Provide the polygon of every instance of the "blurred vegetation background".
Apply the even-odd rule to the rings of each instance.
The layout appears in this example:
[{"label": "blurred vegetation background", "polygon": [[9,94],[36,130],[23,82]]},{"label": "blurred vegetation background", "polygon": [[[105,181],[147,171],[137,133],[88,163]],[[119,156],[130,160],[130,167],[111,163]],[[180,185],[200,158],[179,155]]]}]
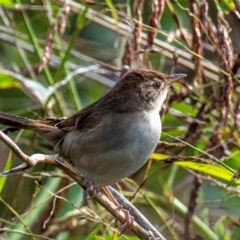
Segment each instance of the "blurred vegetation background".
[{"label": "blurred vegetation background", "polygon": [[[185,73],[189,76],[179,83],[174,84],[161,114],[163,122],[163,133],[157,149],[145,166],[128,179],[123,180],[115,186],[125,197],[131,200],[134,204],[167,239],[208,239],[240,239],[239,183],[238,174],[240,159],[239,145],[240,105],[239,85],[240,45],[240,1],[195,0],[187,1],[153,0],[149,1],[139,0],[90,0],[80,1],[44,0],[40,1],[16,0],[0,0],[0,110],[27,117],[37,119],[49,116],[68,116],[102,96],[130,68],[143,67],[166,73]],[[40,164],[26,172],[11,176],[0,178],[0,239],[88,239],[139,239],[130,231],[126,231],[123,236],[118,236],[118,231],[114,227],[114,219],[108,212],[91,199],[87,204],[82,202],[82,189],[67,176],[52,166]],[[53,154],[54,150],[34,133],[26,130],[8,134],[26,154],[40,153]],[[1,141],[0,146],[0,171],[5,171],[22,163]]]}]

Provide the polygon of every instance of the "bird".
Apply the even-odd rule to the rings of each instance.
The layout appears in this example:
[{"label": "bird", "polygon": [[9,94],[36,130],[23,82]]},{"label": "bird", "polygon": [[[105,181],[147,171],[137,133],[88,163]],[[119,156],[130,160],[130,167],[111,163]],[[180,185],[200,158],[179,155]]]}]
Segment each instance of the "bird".
[{"label": "bird", "polygon": [[0,112],[0,124],[10,126],[19,129],[28,129],[33,131],[52,145],[58,152],[59,156],[74,166],[78,173],[87,179],[97,187],[102,187],[114,184],[122,179],[131,175],[141,168],[146,162],[158,143],[162,130],[162,124],[159,112],[160,112],[169,90],[172,83],[186,77],[186,74],[173,74],[167,75],[153,70],[141,68],[130,70],[116,83],[114,87],[104,94],[101,98],[72,115],[64,119],[59,120],[56,124],[51,125],[46,121],[29,119],[4,112]]}]

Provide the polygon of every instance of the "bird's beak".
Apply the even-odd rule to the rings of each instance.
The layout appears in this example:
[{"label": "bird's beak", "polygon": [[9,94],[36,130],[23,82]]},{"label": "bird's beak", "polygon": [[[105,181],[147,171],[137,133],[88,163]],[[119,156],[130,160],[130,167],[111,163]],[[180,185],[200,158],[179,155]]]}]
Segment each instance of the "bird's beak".
[{"label": "bird's beak", "polygon": [[170,74],[172,75],[166,75],[167,83],[169,85],[170,85],[174,82],[186,77],[188,75],[184,74]]}]

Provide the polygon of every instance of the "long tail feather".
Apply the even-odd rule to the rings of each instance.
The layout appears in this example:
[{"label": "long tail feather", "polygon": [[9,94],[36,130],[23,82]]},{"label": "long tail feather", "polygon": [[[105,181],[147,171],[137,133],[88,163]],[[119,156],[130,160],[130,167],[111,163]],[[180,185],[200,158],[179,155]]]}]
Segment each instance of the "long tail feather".
[{"label": "long tail feather", "polygon": [[64,132],[63,130],[58,128],[58,127],[48,125],[35,120],[25,118],[11,114],[4,112],[0,112],[0,124],[17,128],[22,129],[28,129],[34,131],[53,145],[56,145],[64,136]]}]

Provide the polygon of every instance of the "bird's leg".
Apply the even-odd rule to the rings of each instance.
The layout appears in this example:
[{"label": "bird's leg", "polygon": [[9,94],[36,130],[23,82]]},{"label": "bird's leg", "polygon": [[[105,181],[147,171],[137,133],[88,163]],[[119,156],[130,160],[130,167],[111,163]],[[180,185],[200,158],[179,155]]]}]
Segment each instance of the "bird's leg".
[{"label": "bird's leg", "polygon": [[[103,187],[103,189],[106,194],[109,198],[114,204],[117,208],[118,213],[120,211],[121,211],[125,214],[126,220],[126,221],[123,225],[119,225],[116,220],[114,225],[120,229],[120,235],[124,233],[127,228],[131,228],[131,227],[133,224],[133,220],[134,220],[133,216],[131,216],[128,210],[124,209],[122,209],[122,207],[118,202],[111,192],[108,188],[109,187]],[[100,188],[98,187],[91,181],[86,177],[84,177],[84,179],[86,182],[86,188],[84,194],[83,199],[87,201],[93,198],[100,192]],[[91,190],[92,194],[90,195],[89,193]]]},{"label": "bird's leg", "polygon": [[120,235],[124,233],[127,228],[131,228],[131,227],[133,224],[134,219],[133,216],[131,216],[128,210],[124,209],[122,209],[122,207],[118,202],[111,192],[108,188],[107,186],[105,187],[103,187],[103,189],[106,194],[109,198],[116,206],[118,209],[118,213],[120,210],[125,214],[126,220],[126,221],[123,225],[119,225],[117,222],[117,220],[115,220],[115,226],[119,228],[120,230]]},{"label": "bird's leg", "polygon": [[[86,182],[86,188],[84,192],[83,199],[85,201],[91,200],[93,198],[100,192],[100,188],[98,187],[91,181],[85,177],[83,177]],[[92,192],[91,195],[89,194],[90,190]]]}]

